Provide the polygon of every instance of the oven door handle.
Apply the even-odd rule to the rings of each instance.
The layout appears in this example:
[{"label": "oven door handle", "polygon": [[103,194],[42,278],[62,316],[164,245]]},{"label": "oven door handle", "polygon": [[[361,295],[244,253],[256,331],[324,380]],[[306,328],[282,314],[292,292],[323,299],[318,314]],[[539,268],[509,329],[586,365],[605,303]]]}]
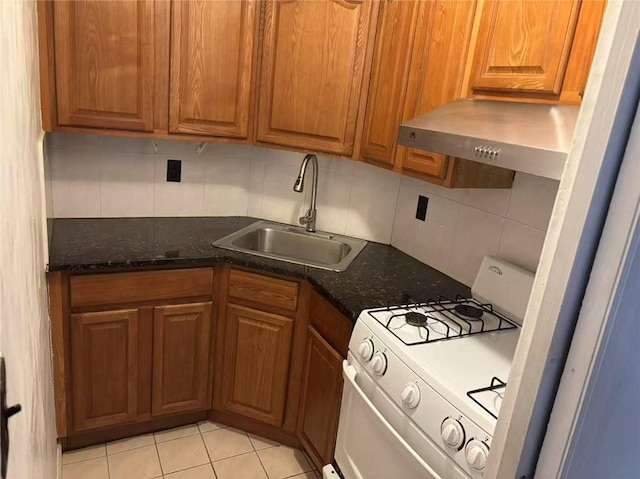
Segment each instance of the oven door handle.
[{"label": "oven door handle", "polygon": [[371,411],[389,432],[401,445],[404,449],[408,451],[419,464],[435,479],[442,479],[414,450],[397,432],[393,427],[377,409],[356,382],[357,370],[354,366],[350,365],[347,360],[343,360],[343,375],[346,380],[365,403]]}]

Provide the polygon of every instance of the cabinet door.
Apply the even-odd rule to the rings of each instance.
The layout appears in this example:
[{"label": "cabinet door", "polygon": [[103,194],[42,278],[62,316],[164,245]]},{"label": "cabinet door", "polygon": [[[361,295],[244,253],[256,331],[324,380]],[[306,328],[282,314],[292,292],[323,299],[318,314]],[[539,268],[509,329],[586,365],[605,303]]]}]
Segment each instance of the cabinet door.
[{"label": "cabinet door", "polygon": [[130,1],[78,1],[54,1],[56,83],[58,120],[59,124],[91,127],[151,131],[153,127],[154,62],[154,2],[150,0]]},{"label": "cabinet door", "polygon": [[393,165],[395,161],[395,150],[398,127],[402,120],[403,106],[411,61],[411,52],[414,40],[419,1],[389,0],[380,6],[379,19],[375,42],[373,63],[366,111],[361,153],[362,159]]},{"label": "cabinet door", "polygon": [[560,94],[565,71],[567,66],[579,10],[580,0],[519,0],[515,1],[495,0],[487,0],[482,8],[477,39],[475,47],[470,83],[472,90],[490,90]]},{"label": "cabinet door", "polygon": [[313,327],[309,326],[302,383],[302,390],[298,421],[298,436],[318,467],[330,463],[333,459],[337,430],[343,381],[342,376],[342,358],[318,333]]},{"label": "cabinet door", "polygon": [[351,0],[307,1],[303,0],[283,1],[268,0],[265,6],[257,139],[264,142],[348,155],[352,153],[371,21],[371,10],[376,2]]},{"label": "cabinet door", "polygon": [[223,407],[229,411],[238,413],[272,425],[281,426],[283,420],[288,380],[289,365],[293,320],[288,318],[235,305],[229,303],[227,310],[225,341],[225,351],[223,365]]},{"label": "cabinet door", "polygon": [[177,1],[172,4],[170,114],[170,131],[176,133],[198,134],[228,137],[247,138],[248,134],[254,58],[254,41],[256,22],[256,2],[231,0],[221,1]]},{"label": "cabinet door", "polygon": [[72,394],[73,398],[74,428],[77,431],[129,422],[136,418],[138,366],[136,349],[138,340],[138,311],[134,309],[112,311],[77,314],[71,315]]},{"label": "cabinet door", "polygon": [[152,408],[152,414],[157,415],[209,408],[211,403],[208,399],[209,383],[209,358],[211,339],[211,302],[202,303],[156,307],[154,314],[154,346]]},{"label": "cabinet door", "polygon": [[[475,1],[443,0],[430,2],[421,2],[418,24],[424,26],[417,29],[405,106],[405,119],[416,117],[451,102],[460,97],[465,64],[471,33],[475,5]],[[414,149],[398,148],[398,153],[402,158],[403,169],[432,177],[436,183],[444,183],[448,170],[448,159],[443,155]]]}]

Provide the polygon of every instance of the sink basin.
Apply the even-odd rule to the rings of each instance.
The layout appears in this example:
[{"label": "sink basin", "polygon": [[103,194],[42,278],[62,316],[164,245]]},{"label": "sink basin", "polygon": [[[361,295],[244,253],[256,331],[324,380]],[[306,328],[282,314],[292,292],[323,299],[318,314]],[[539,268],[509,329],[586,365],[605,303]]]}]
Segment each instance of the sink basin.
[{"label": "sink basin", "polygon": [[345,270],[366,245],[366,241],[343,236],[320,232],[310,233],[301,228],[263,221],[259,221],[213,243],[213,246],[255,255],[338,272]]}]

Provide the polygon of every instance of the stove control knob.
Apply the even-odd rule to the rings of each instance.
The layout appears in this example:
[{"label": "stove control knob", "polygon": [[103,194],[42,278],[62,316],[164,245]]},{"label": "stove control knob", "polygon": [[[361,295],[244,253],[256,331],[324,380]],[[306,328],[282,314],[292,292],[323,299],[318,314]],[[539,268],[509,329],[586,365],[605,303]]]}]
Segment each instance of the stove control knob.
[{"label": "stove control knob", "polygon": [[383,376],[385,374],[387,367],[387,359],[385,354],[378,351],[373,356],[371,360],[371,367],[374,373],[379,376]]},{"label": "stove control knob", "polygon": [[407,383],[401,393],[401,397],[403,405],[407,408],[412,409],[416,408],[420,401],[421,396],[420,394],[420,390],[415,383]]},{"label": "stove control knob", "polygon": [[358,353],[362,360],[367,361],[371,360],[374,352],[374,345],[371,339],[365,339],[358,347]]},{"label": "stove control knob", "polygon": [[477,471],[482,471],[485,467],[487,462],[489,451],[488,445],[482,441],[476,439],[472,439],[466,444],[465,452],[466,460],[470,467]]},{"label": "stove control knob", "polygon": [[446,445],[451,448],[456,450],[460,450],[464,444],[465,436],[465,432],[462,423],[450,417],[443,421],[441,428],[441,436]]}]

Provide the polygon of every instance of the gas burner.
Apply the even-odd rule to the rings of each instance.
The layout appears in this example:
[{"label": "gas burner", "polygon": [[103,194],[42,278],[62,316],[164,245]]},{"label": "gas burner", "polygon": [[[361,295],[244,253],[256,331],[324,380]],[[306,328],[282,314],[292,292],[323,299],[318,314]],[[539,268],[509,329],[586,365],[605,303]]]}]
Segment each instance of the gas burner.
[{"label": "gas burner", "polygon": [[466,319],[476,320],[481,318],[483,314],[482,310],[476,307],[466,304],[457,304],[454,309],[456,313],[457,313]]},{"label": "gas burner", "polygon": [[408,325],[419,327],[425,327],[427,324],[427,317],[423,314],[414,311],[410,311],[405,314],[405,320]]}]

